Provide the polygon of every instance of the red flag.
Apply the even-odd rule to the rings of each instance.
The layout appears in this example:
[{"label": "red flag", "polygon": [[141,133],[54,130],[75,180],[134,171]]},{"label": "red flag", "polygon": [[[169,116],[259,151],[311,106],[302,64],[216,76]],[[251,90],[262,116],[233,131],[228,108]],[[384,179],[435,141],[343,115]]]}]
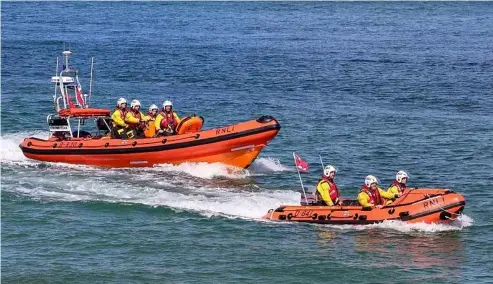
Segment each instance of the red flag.
[{"label": "red flag", "polygon": [[308,172],[309,166],[309,164],[296,154],[294,152],[293,154],[295,162],[295,164],[299,172]]},{"label": "red flag", "polygon": [[71,100],[70,99],[69,97],[68,99],[68,104],[69,108],[75,108],[75,106]]},{"label": "red flag", "polygon": [[75,108],[75,105],[74,104],[67,93],[66,94],[65,91],[63,96],[66,98],[67,102],[69,108]]},{"label": "red flag", "polygon": [[76,99],[78,104],[83,108],[84,106],[84,100],[82,96],[82,90],[80,84],[78,84],[78,86],[76,88]]}]

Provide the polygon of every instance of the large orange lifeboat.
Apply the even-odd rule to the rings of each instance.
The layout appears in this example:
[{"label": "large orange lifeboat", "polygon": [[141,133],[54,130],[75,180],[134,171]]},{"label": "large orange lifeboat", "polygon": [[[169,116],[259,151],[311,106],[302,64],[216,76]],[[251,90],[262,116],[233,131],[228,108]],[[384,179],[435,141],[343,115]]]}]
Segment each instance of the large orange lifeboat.
[{"label": "large orange lifeboat", "polygon": [[[280,129],[280,123],[270,115],[235,124],[206,130],[202,130],[204,118],[196,116],[185,117],[176,129],[176,135],[161,137],[155,137],[155,129],[147,125],[144,133],[147,138],[129,139],[117,139],[110,135],[112,130],[111,124],[110,110],[89,107],[91,94],[84,94],[78,77],[77,68],[71,67],[68,61],[73,52],[63,51],[63,69],[50,79],[55,84],[54,103],[56,113],[47,116],[49,135],[47,139],[41,139],[33,137],[27,138],[19,145],[24,155],[28,158],[40,161],[90,165],[106,167],[148,167],[165,163],[177,164],[185,162],[204,162],[213,163],[218,162],[242,168],[248,167],[257,157],[263,148],[276,136]],[[91,120],[96,122],[97,132],[90,133],[83,130]],[[58,58],[56,70],[60,70]]]},{"label": "large orange lifeboat", "polygon": [[272,220],[298,222],[325,224],[369,224],[378,223],[388,220],[397,220],[412,223],[424,222],[425,223],[447,223],[456,219],[462,212],[465,206],[465,200],[463,196],[450,190],[446,189],[415,188],[405,190],[401,197],[394,201],[389,205],[379,208],[375,207],[369,208],[364,208],[358,204],[357,200],[343,200],[342,206],[329,206],[291,205],[281,206],[276,209],[270,209],[263,218]]},{"label": "large orange lifeboat", "polygon": [[49,162],[58,162],[99,166],[106,167],[150,167],[154,165],[166,163],[178,164],[185,162],[204,162],[213,163],[218,162],[246,169],[257,157],[265,146],[276,136],[280,129],[280,125],[276,119],[270,116],[264,116],[256,119],[232,125],[202,131],[198,131],[202,125],[202,120],[198,121],[194,118],[189,119],[185,118],[182,134],[164,137],[133,139],[111,139],[104,136],[89,136],[86,132],[79,136],[75,131],[71,137],[60,137],[54,136],[47,140],[32,137],[24,139],[20,147],[26,157],[31,159]]}]

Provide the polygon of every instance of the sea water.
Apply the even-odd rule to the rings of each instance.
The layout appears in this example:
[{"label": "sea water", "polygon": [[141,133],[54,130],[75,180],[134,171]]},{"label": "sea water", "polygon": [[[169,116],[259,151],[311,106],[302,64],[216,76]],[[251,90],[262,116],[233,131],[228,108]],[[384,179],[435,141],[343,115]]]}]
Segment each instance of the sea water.
[{"label": "sea water", "polygon": [[[1,184],[2,188],[1,277],[4,283],[371,283],[492,283],[493,230],[493,142],[493,7],[491,3],[412,2],[330,3],[252,2],[2,2],[1,124]],[[118,97],[141,100],[143,108],[170,99],[180,117],[196,113],[205,117],[205,128],[218,127],[270,114],[280,120],[281,131],[248,170],[233,169],[221,164],[160,165],[149,169],[107,169],[78,165],[39,162],[25,158],[17,145],[27,136],[47,138],[46,116],[53,112],[51,79],[63,48],[72,50],[71,62],[78,67],[84,92],[89,93],[90,57],[94,57],[92,107],[113,108]],[[462,193],[467,201],[464,215],[450,225],[407,224],[395,221],[366,226],[340,226],[282,223],[260,219],[269,209],[299,202],[301,189],[291,156],[294,151],[310,164],[310,173],[301,175],[306,186],[314,186],[321,173],[319,153],[325,163],[338,167],[336,181],[344,197],[355,198],[366,174],[376,175],[385,188],[399,169],[410,173],[409,187],[443,187]]]}]

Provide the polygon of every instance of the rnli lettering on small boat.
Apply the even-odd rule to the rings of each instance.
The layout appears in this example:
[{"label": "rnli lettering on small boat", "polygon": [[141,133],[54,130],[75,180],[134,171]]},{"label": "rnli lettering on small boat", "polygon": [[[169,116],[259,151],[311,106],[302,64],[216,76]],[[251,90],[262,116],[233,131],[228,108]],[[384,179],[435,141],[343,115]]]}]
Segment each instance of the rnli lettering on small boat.
[{"label": "rnli lettering on small boat", "polygon": [[234,126],[230,126],[226,127],[220,128],[216,130],[216,135],[224,134],[233,132],[234,130]]},{"label": "rnli lettering on small boat", "polygon": [[445,200],[443,196],[439,197],[436,197],[426,201],[423,204],[424,208],[427,208],[432,207],[439,204],[440,203],[445,203]]}]

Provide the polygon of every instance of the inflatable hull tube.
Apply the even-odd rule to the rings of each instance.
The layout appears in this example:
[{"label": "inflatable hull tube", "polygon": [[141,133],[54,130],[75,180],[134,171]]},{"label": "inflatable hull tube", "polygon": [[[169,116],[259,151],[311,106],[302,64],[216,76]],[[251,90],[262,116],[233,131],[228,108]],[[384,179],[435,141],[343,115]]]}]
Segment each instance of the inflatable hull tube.
[{"label": "inflatable hull tube", "polygon": [[449,223],[456,219],[463,210],[465,206],[465,200],[462,195],[446,189],[435,189],[420,188],[406,190],[402,196],[391,204],[382,208],[364,208],[360,206],[301,206],[297,205],[289,206],[282,206],[276,209],[272,209],[262,218],[272,220],[326,224],[369,224],[378,223],[388,220],[398,220],[410,223]]}]

